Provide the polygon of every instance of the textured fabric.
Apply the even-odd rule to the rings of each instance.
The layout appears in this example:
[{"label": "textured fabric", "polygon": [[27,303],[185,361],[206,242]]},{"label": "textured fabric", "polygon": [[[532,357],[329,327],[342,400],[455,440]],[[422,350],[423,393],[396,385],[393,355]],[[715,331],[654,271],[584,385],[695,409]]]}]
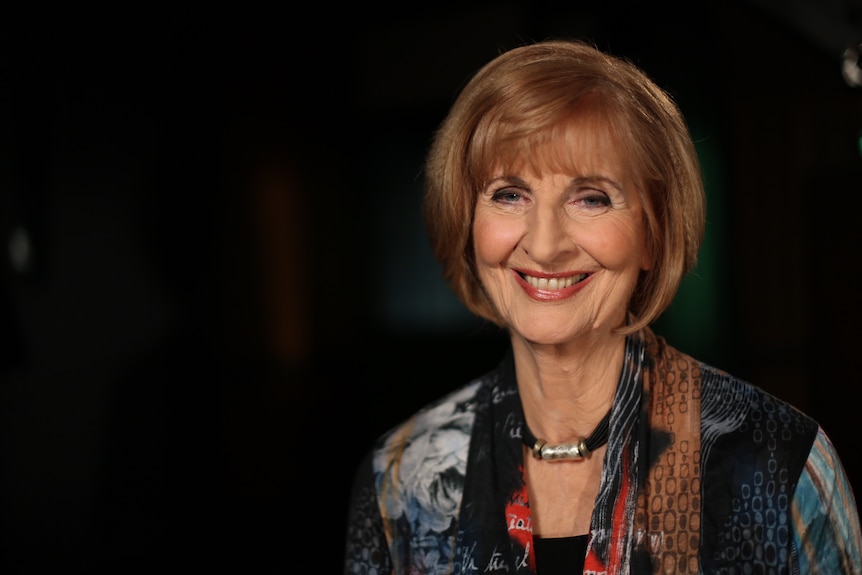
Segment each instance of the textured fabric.
[{"label": "textured fabric", "polygon": [[[797,486],[792,505],[792,526],[799,553],[800,573],[824,574],[839,573],[862,573],[862,549],[858,509],[850,486],[828,437],[820,430]],[[855,545],[846,545],[841,542],[855,542]],[[835,550],[824,554],[824,549]]]},{"label": "textured fabric", "polygon": [[[601,482],[593,514],[583,573],[860,573],[860,533],[854,498],[835,451],[815,422],[787,404],[738,379],[700,363],[668,346],[648,329],[627,338],[625,360],[612,409],[610,433]],[[380,439],[357,472],[347,529],[345,574],[535,573],[530,508],[523,474],[522,413],[511,354],[493,371],[423,409]]]}]

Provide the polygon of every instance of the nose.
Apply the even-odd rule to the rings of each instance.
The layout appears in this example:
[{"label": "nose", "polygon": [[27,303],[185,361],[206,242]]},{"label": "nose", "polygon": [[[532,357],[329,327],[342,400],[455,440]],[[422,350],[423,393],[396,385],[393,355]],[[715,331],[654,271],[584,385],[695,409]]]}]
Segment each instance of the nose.
[{"label": "nose", "polygon": [[527,229],[520,243],[521,248],[535,261],[541,263],[551,263],[564,254],[570,253],[574,247],[574,243],[569,235],[567,226],[571,223],[566,216],[558,211],[546,206],[533,210],[527,217]]}]

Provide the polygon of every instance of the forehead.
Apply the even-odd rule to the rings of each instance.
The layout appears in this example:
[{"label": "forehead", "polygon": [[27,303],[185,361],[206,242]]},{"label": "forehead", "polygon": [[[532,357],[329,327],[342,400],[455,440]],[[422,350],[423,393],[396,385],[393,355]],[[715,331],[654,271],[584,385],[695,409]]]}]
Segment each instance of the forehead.
[{"label": "forehead", "polygon": [[550,173],[565,174],[572,177],[595,175],[604,175],[619,181],[632,181],[635,175],[622,139],[609,124],[594,116],[589,117],[571,118],[548,129],[524,135],[519,138],[502,138],[492,161],[486,165],[485,178],[494,177],[502,173],[528,173],[535,176]]}]

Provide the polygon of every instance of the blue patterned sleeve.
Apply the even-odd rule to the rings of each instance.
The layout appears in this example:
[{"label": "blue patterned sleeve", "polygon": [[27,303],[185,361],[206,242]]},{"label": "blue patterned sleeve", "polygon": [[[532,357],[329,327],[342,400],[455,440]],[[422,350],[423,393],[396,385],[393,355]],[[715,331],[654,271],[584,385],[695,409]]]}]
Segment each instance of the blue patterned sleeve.
[{"label": "blue patterned sleeve", "polygon": [[856,500],[842,464],[831,442],[823,430],[819,429],[795,491],[792,509],[792,526],[801,573],[838,575],[845,574],[862,574],[862,537]]}]

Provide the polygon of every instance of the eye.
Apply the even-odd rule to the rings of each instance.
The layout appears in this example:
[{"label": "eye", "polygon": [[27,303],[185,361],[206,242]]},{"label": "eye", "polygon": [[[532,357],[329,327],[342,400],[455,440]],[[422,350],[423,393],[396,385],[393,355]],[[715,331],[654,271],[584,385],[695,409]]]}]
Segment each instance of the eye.
[{"label": "eye", "polygon": [[492,201],[496,203],[513,204],[520,202],[522,200],[523,196],[522,192],[516,188],[507,187],[498,190],[493,193],[491,197]]},{"label": "eye", "polygon": [[577,199],[576,202],[581,204],[587,208],[606,208],[611,205],[611,201],[609,197],[602,192],[592,190]]}]

